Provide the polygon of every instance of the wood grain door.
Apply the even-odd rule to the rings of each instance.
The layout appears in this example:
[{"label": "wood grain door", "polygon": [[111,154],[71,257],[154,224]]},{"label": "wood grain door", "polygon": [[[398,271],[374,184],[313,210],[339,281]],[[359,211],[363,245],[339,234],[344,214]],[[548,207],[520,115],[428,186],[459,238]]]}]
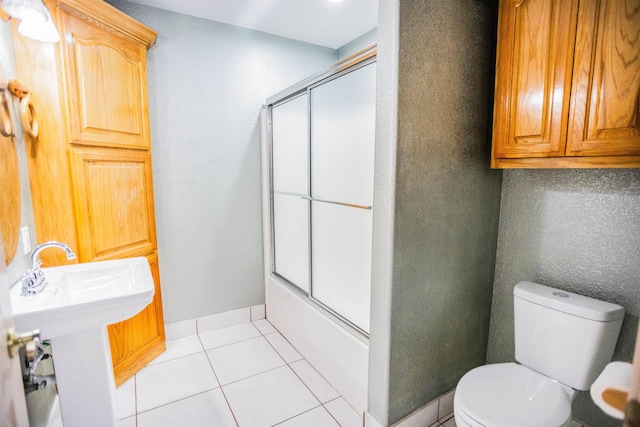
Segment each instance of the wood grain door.
[{"label": "wood grain door", "polygon": [[116,384],[118,386],[131,377],[165,350],[165,343],[164,324],[161,300],[160,280],[157,255],[153,254],[147,257],[154,280],[155,286],[154,301],[139,313],[131,318],[117,324],[109,325],[108,329],[112,359]]},{"label": "wood grain door", "polygon": [[65,45],[69,90],[72,143],[148,149],[150,145],[147,99],[146,58],[146,46],[93,25],[70,15],[65,15],[65,24],[68,34]]},{"label": "wood grain door", "polygon": [[74,206],[77,220],[78,254],[82,262],[121,258],[148,254],[155,251],[156,241],[151,168],[151,155],[145,151],[96,148],[70,148],[70,160],[73,184]]},{"label": "wood grain door", "polygon": [[577,0],[506,0],[500,2],[496,78],[496,91],[493,132],[494,136],[493,158],[511,158],[564,156],[572,61],[575,36]]},{"label": "wood grain door", "polygon": [[571,110],[567,149],[567,155],[576,156],[591,156],[636,155],[640,154],[640,0],[596,0],[580,2],[572,91]]},{"label": "wood grain door", "polygon": [[121,384],[165,350],[165,341],[158,262],[157,257],[150,154],[146,151],[88,147],[72,147],[70,151],[70,161],[73,184],[78,240],[78,257],[84,262],[139,256],[147,256],[155,282],[155,293],[153,302],[137,315],[123,322],[108,327],[116,385]]}]

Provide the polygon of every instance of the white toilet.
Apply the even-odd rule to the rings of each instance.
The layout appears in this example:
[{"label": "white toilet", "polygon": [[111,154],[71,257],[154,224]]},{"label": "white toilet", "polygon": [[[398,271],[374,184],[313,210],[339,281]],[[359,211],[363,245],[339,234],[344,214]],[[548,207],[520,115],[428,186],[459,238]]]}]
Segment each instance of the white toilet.
[{"label": "white toilet", "polygon": [[552,427],[569,426],[571,421],[571,404],[576,390],[588,390],[597,377],[611,359],[624,316],[624,309],[620,306],[529,282],[519,282],[514,289],[515,359],[521,363],[504,363],[481,366],[466,373],[459,382],[455,391],[454,404],[455,423],[459,427]]}]

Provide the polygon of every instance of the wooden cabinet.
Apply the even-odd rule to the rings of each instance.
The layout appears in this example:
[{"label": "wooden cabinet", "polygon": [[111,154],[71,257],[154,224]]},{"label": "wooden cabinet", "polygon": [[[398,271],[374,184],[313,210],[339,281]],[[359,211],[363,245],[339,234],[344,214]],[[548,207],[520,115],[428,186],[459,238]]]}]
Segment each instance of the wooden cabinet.
[{"label": "wooden cabinet", "polygon": [[[19,79],[31,89],[32,99],[40,117],[40,134],[36,140],[27,138],[29,174],[34,207],[38,241],[58,240],[70,244],[81,262],[86,262],[146,255],[155,281],[155,294],[153,302],[133,318],[108,327],[116,382],[120,384],[166,349],[156,240],[147,98],[146,51],[155,41],[156,33],[100,0],[45,0],[61,35],[61,42],[54,44],[45,44],[26,39],[14,31],[15,53]],[[55,251],[45,251],[41,256],[46,266],[69,263]]]},{"label": "wooden cabinet", "polygon": [[493,137],[492,168],[640,167],[640,0],[508,0],[500,2]]},{"label": "wooden cabinet", "polygon": [[66,40],[65,54],[69,92],[69,102],[72,137],[73,143],[148,149],[150,145],[146,90],[147,86],[145,61],[146,46],[130,39],[96,26],[72,15],[64,15],[62,18],[67,34],[73,35]]},{"label": "wooden cabinet", "polygon": [[96,148],[80,148],[72,147],[69,154],[72,176],[77,223],[78,254],[80,258],[95,261],[148,254],[155,251],[156,243],[150,154],[145,151],[123,150]]}]

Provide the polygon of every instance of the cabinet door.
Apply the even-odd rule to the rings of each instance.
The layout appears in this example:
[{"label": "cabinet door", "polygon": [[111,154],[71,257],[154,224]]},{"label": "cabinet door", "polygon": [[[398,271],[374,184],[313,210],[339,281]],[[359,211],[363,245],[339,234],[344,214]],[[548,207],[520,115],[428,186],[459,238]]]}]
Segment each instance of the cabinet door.
[{"label": "cabinet door", "polygon": [[572,156],[633,155],[640,155],[640,0],[604,0],[602,1],[584,1],[580,3],[572,92],[567,154]]},{"label": "cabinet door", "polygon": [[67,34],[65,47],[68,76],[72,143],[138,148],[149,148],[150,144],[147,104],[146,49],[143,45],[88,23],[69,15],[65,15],[65,23]]},{"label": "cabinet door", "polygon": [[155,293],[153,301],[138,314],[122,322],[108,326],[109,339],[116,382],[117,386],[123,383],[165,350],[165,343],[164,324],[161,300],[160,280],[157,254],[147,256],[155,286]]},{"label": "cabinet door", "polygon": [[78,254],[82,262],[120,258],[147,254],[155,251],[156,242],[150,153],[141,151],[94,148],[73,148],[69,151],[78,239]]},{"label": "cabinet door", "polygon": [[496,78],[496,90],[493,133],[494,137],[493,158],[511,158],[564,156],[565,147],[573,48],[575,35],[577,0],[506,0],[500,2]]}]

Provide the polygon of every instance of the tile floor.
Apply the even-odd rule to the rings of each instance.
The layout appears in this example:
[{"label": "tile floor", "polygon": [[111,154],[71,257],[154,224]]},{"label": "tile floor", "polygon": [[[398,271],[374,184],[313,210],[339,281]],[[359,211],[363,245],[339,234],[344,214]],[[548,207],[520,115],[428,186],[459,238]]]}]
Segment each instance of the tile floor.
[{"label": "tile floor", "polygon": [[207,426],[226,426],[253,427],[270,426],[295,427],[323,427],[327,426],[362,427],[362,418],[287,341],[268,321],[264,319],[173,340],[167,342],[167,351],[116,390],[118,427]]}]

